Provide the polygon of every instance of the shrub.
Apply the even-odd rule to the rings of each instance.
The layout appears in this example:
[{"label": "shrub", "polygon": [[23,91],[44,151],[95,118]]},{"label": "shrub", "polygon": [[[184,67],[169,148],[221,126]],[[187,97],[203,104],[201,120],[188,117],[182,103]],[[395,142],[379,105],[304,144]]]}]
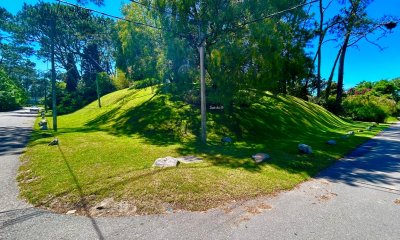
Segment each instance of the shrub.
[{"label": "shrub", "polygon": [[369,121],[384,122],[385,118],[389,117],[396,112],[396,101],[387,98],[365,95],[354,95],[346,97],[343,102],[343,107],[346,114],[354,120]]},{"label": "shrub", "polygon": [[122,70],[118,69],[117,68],[116,75],[111,78],[113,86],[118,90],[119,90],[130,87],[129,86],[129,81],[126,77],[126,75]]},{"label": "shrub", "polygon": [[5,111],[14,110],[19,108],[25,103],[26,99],[26,95],[24,91],[18,86],[15,83],[12,79],[10,79],[4,71],[0,69],[0,111]]},{"label": "shrub", "polygon": [[162,84],[162,81],[154,78],[145,78],[147,79],[136,81],[134,82],[133,87],[135,89],[142,89],[148,87],[157,85]]}]

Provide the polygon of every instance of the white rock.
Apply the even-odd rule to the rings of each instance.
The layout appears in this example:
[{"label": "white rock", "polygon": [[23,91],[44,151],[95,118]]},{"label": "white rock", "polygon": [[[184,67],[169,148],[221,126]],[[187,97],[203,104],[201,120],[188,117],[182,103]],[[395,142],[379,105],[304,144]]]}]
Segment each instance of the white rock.
[{"label": "white rock", "polygon": [[253,155],[252,154],[252,158],[256,163],[260,163],[271,158],[270,157],[268,154],[264,153],[258,153]]},{"label": "white rock", "polygon": [[68,215],[70,215],[75,214],[77,210],[71,210],[66,213]]},{"label": "white rock", "polygon": [[173,158],[173,157],[168,156],[164,158],[160,158],[156,159],[153,165],[153,167],[175,167],[177,166],[179,162],[177,158]]},{"label": "white rock", "polygon": [[95,209],[100,210],[110,208],[113,206],[114,202],[115,201],[111,198],[107,198],[105,199],[94,207]]}]

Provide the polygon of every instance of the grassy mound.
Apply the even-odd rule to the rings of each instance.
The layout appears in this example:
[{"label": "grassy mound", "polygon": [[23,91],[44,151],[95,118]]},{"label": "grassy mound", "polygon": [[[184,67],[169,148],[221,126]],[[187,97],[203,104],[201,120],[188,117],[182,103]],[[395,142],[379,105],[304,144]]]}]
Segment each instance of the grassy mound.
[{"label": "grassy mound", "polygon": [[[233,200],[243,200],[291,188],[314,175],[350,150],[381,130],[384,126],[380,125],[372,131],[363,131],[347,139],[340,138],[346,131],[364,129],[371,124],[346,122],[318,106],[293,97],[285,96],[275,96],[268,93],[259,94],[256,102],[244,107],[235,107],[234,114],[227,114],[222,111],[208,112],[209,143],[207,147],[201,146],[197,138],[200,124],[199,111],[196,107],[174,100],[172,96],[155,91],[151,87],[139,90],[122,90],[102,97],[102,109],[98,108],[95,102],[72,114],[59,117],[58,122],[59,130],[57,134],[60,146],[47,146],[53,137],[48,133],[36,130],[24,156],[18,179],[21,187],[21,195],[37,206],[45,207],[60,212],[76,209],[81,213],[100,214],[142,214],[163,212],[167,209],[202,210],[218,206]],[[157,169],[152,167],[154,160],[160,157],[175,156],[194,155],[203,157],[205,161],[199,164],[182,164],[175,168]],[[258,152],[266,152],[273,158],[266,164],[255,164],[249,156]],[[313,146],[314,155],[298,155],[297,146],[300,142]],[[114,204],[113,210],[103,211],[93,208],[97,203],[109,198]],[[227,135],[232,136],[236,141],[231,145],[221,145],[220,138]],[[336,139],[339,143],[332,147],[324,142],[330,139]]]}]

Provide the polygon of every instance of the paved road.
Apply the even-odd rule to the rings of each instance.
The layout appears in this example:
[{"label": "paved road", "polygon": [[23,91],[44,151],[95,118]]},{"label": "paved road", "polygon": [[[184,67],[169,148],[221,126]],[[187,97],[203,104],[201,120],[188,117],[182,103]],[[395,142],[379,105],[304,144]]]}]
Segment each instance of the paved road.
[{"label": "paved road", "polygon": [[199,213],[190,213],[184,212],[153,216],[110,218],[98,218],[61,215],[33,208],[21,201],[16,199],[17,191],[15,176],[19,162],[18,157],[34,119],[28,114],[21,111],[10,113],[0,113],[0,239],[206,239],[400,239],[400,205],[394,203],[400,196],[400,123],[393,126],[352,153],[352,154],[325,171],[313,180],[302,184],[292,191],[284,192],[275,197],[263,198],[243,203],[238,203],[222,209],[217,209]]}]

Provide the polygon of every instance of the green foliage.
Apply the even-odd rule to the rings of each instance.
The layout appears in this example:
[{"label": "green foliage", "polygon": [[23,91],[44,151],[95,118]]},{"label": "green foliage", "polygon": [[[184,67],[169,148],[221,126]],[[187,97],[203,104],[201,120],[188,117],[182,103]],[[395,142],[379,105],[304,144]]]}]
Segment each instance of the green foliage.
[{"label": "green foliage", "polygon": [[[263,196],[293,187],[315,175],[384,127],[381,123],[372,131],[364,131],[344,140],[339,137],[351,130],[365,129],[368,124],[346,122],[318,106],[293,97],[276,95],[263,92],[255,93],[255,99],[248,108],[242,107],[235,117],[215,112],[208,112],[209,145],[205,147],[197,142],[195,136],[200,124],[198,109],[181,101],[174,101],[172,94],[152,93],[150,88],[140,90],[126,89],[109,94],[102,98],[103,107],[98,110],[96,101],[72,114],[62,116],[58,119],[59,129],[56,135],[60,142],[59,147],[49,147],[48,143],[52,138],[40,131],[36,131],[26,152],[18,180],[21,187],[21,195],[37,206],[49,207],[56,206],[58,211],[65,213],[67,209],[77,209],[79,213],[85,213],[82,206],[90,208],[107,198],[132,203],[137,209],[137,214],[160,213],[165,212],[165,206],[186,210],[204,210],[222,205],[229,202]],[[204,158],[204,163],[186,165],[181,163],[177,168],[155,169],[152,165],[155,159],[167,156],[179,156],[195,155]],[[271,160],[264,164],[257,164],[249,157],[256,152],[267,152],[272,156]],[[313,146],[314,155],[299,155],[296,147],[301,141]],[[226,135],[234,137],[235,141],[232,145],[221,145],[221,137]],[[235,124],[244,134],[241,140],[231,132]],[[338,144],[333,147],[324,143],[329,139],[337,139]],[[83,206],[81,199],[86,199]],[[50,127],[52,119],[48,118]]]},{"label": "green foliage", "polygon": [[116,73],[115,75],[111,77],[111,79],[112,83],[116,90],[121,90],[129,87],[129,81],[126,76],[125,72],[118,68],[117,67]]},{"label": "green foliage", "polygon": [[367,121],[384,122],[385,118],[391,116],[395,113],[396,109],[396,102],[390,99],[382,97],[378,97],[369,95],[355,95],[346,97],[343,102],[343,107],[347,115],[351,117],[356,120]]},{"label": "green foliage", "polygon": [[132,86],[131,88],[137,89],[141,89],[152,86],[156,86],[157,85],[162,84],[162,81],[154,78],[147,78],[142,80],[134,81]]},{"label": "green foliage", "polygon": [[128,18],[138,22],[145,22],[161,28],[161,30],[140,27],[126,22],[119,22],[117,27],[119,39],[117,59],[117,65],[127,73],[127,77],[133,80],[140,80],[148,78],[155,78],[163,81],[167,80],[171,82],[170,92],[181,96],[181,99],[188,98],[192,99],[188,93],[196,91],[199,75],[199,58],[198,47],[200,42],[205,41],[206,50],[207,88],[210,97],[227,106],[231,105],[240,91],[247,91],[251,89],[268,90],[278,93],[289,93],[296,96],[305,95],[303,84],[311,66],[311,61],[304,51],[305,46],[311,37],[310,31],[307,27],[309,16],[300,8],[287,12],[276,18],[268,19],[243,27],[237,27],[244,22],[262,17],[264,12],[272,12],[281,10],[294,3],[290,1],[251,1],[239,2],[229,1],[217,2],[209,0],[201,1],[168,1],[142,2],[150,5],[154,8],[146,8],[138,4],[128,4],[124,9],[124,13]]},{"label": "green foliage", "polygon": [[19,108],[24,104],[26,100],[26,96],[24,91],[11,79],[9,78],[5,72],[1,69],[0,70],[0,111],[5,111],[14,110]]},{"label": "green foliage", "polygon": [[397,85],[397,80],[381,80],[377,82],[369,82],[365,81],[361,82],[347,92],[348,96],[345,100],[343,104],[347,114],[354,119],[377,121],[381,122],[385,119],[395,115],[399,112],[400,108],[399,102],[400,98],[400,85]]}]

